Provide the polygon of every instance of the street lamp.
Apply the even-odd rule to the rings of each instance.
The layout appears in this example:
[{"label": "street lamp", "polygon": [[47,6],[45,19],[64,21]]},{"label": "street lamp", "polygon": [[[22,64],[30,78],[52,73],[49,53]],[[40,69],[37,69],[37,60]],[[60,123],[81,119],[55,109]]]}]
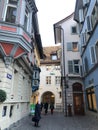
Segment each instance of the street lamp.
[{"label": "street lamp", "polygon": [[60,26],[56,26],[54,23],[54,31],[55,43],[62,43],[62,51],[63,49],[62,54],[63,65],[62,78],[61,78],[63,82],[63,89],[65,93],[65,116],[67,116],[67,97],[66,90],[67,86],[66,88],[66,82],[65,69],[65,56],[64,51],[65,53],[64,39],[64,29]]}]

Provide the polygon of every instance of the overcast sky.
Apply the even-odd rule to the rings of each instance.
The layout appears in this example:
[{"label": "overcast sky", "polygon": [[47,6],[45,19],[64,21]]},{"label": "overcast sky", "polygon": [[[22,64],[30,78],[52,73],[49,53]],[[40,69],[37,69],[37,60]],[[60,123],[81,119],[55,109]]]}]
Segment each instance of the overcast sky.
[{"label": "overcast sky", "polygon": [[36,1],[36,5],[38,9],[37,16],[38,14],[38,20],[40,33],[42,42],[42,46],[44,47],[45,46],[51,46],[55,45],[54,40],[53,24],[54,24],[59,21],[65,18],[69,15],[74,12],[76,0],[34,0]]}]

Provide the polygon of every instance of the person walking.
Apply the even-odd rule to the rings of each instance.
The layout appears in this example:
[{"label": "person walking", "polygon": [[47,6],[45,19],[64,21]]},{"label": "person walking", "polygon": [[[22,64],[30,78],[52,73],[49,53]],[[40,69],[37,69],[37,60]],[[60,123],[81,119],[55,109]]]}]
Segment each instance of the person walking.
[{"label": "person walking", "polygon": [[51,113],[51,115],[53,115],[54,105],[52,102],[50,105]]},{"label": "person walking", "polygon": [[48,112],[48,105],[47,101],[44,105],[45,112],[45,116]]},{"label": "person walking", "polygon": [[35,112],[33,121],[35,122],[34,126],[37,127],[39,127],[39,122],[41,118],[41,110],[39,102],[37,102],[35,106]]},{"label": "person walking", "polygon": [[43,108],[43,103],[41,102],[40,106],[41,104],[41,112]]}]

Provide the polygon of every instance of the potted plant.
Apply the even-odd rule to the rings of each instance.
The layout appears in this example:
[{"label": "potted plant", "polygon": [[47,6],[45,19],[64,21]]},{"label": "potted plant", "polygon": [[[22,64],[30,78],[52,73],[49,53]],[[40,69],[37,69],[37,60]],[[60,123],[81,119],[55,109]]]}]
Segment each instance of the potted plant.
[{"label": "potted plant", "polygon": [[7,96],[6,97],[6,92],[5,91],[0,89],[0,102],[4,102],[5,101]]}]

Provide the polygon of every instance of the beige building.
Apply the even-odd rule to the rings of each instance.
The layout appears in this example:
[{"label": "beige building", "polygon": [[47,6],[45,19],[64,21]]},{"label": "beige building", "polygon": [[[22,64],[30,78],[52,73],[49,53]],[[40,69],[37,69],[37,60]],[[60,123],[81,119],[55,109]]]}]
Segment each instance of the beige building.
[{"label": "beige building", "polygon": [[41,67],[40,80],[39,95],[39,101],[44,103],[47,102],[50,104],[52,102],[54,103],[55,107],[55,109],[57,109],[61,110],[62,106],[61,90],[60,84],[61,82],[61,76],[60,63],[61,47],[59,46],[53,46],[49,47],[44,47],[43,50],[44,55],[45,55],[43,60],[41,60],[41,64],[40,69]]}]

